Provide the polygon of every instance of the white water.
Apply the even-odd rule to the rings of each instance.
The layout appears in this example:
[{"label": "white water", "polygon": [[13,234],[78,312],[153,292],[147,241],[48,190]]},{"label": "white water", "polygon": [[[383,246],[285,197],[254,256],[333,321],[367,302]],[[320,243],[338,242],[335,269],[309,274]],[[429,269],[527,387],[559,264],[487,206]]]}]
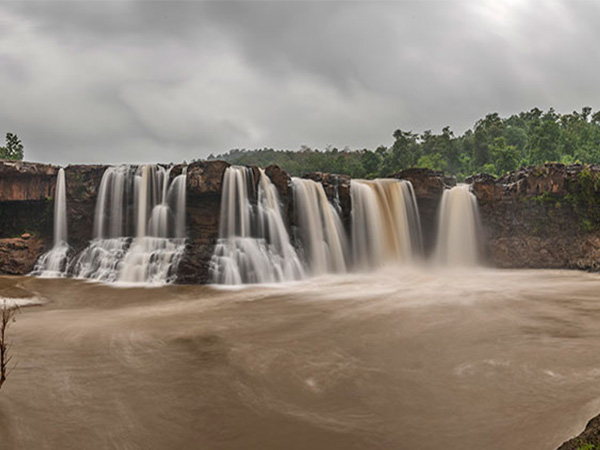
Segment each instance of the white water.
[{"label": "white water", "polygon": [[412,185],[407,181],[387,179],[375,180],[352,180],[351,185],[352,213],[352,247],[354,263],[358,269],[370,269],[391,262],[411,263],[421,251],[421,233],[418,213]]},{"label": "white water", "polygon": [[60,168],[57,177],[54,197],[53,246],[51,250],[40,257],[37,262],[32,272],[32,275],[48,278],[63,277],[66,275],[69,248],[68,243],[66,189],[65,175],[64,169]]},{"label": "white water", "polygon": [[470,185],[459,185],[444,192],[440,207],[436,253],[436,261],[440,264],[454,267],[459,266],[476,266],[479,260],[478,229],[478,210],[476,198],[470,191]]},{"label": "white water", "polygon": [[120,166],[116,167],[109,167],[104,173],[98,191],[98,196],[96,204],[94,223],[94,237],[99,239],[106,238],[116,238],[124,235],[125,229],[124,214],[124,209],[128,199],[125,190],[130,187],[127,184],[130,177],[130,168],[127,166]]},{"label": "white water", "polygon": [[294,197],[295,212],[297,217],[299,235],[309,271],[313,274],[321,274],[331,272],[346,272],[346,253],[347,243],[340,217],[333,206],[329,202],[321,184],[309,179],[292,178]]},{"label": "white water", "polygon": [[[106,170],[100,186],[96,209],[95,226],[95,238],[79,256],[75,263],[75,273],[77,277],[107,282],[162,284],[174,281],[177,267],[185,249],[185,222],[186,170],[171,181],[170,176],[171,169],[150,165],[145,165],[138,168],[135,172],[126,166],[112,167]],[[133,210],[131,223],[135,223],[135,233],[132,238],[127,233],[129,194],[133,190]]]},{"label": "white water", "polygon": [[219,238],[211,262],[212,279],[217,284],[268,283],[299,279],[304,276],[304,270],[297,254],[291,243],[282,215],[279,199],[276,189],[262,169],[259,169],[258,188],[255,193],[255,185],[252,169],[233,166],[225,170],[221,205]]}]

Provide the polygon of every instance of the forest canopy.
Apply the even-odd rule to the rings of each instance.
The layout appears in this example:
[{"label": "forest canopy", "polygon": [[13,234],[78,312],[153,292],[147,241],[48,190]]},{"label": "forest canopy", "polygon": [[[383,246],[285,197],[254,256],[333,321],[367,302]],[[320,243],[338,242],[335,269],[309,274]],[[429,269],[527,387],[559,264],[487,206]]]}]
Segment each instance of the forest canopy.
[{"label": "forest canopy", "polygon": [[292,175],[299,176],[309,172],[317,171],[346,174],[356,178],[368,178],[383,177],[407,168],[420,167],[443,171],[455,175],[460,179],[475,173],[485,172],[498,176],[523,166],[542,164],[546,162],[581,163],[600,163],[600,111],[593,113],[591,107],[585,107],[580,111],[561,115],[552,108],[545,112],[537,108],[504,118],[497,113],[488,114],[462,135],[457,135],[448,127],[443,128],[441,134],[435,134],[428,130],[420,134],[398,129],[392,133],[393,143],[389,146],[382,145],[374,149],[351,150],[347,148],[340,150],[329,145],[324,151],[303,146],[298,150],[278,150],[267,148],[253,150],[237,149],[216,156],[212,155],[207,158],[225,160],[233,164],[267,166],[275,163]]}]

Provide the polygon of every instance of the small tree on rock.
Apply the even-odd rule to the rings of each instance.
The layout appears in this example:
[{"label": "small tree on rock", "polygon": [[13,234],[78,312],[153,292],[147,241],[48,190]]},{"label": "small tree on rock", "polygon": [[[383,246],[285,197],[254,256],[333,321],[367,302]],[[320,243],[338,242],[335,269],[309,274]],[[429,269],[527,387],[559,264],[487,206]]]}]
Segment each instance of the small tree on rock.
[{"label": "small tree on rock", "polygon": [[21,141],[16,134],[10,133],[6,133],[6,143],[4,147],[0,147],[0,159],[19,160],[23,160],[24,154],[24,149],[23,145]]}]

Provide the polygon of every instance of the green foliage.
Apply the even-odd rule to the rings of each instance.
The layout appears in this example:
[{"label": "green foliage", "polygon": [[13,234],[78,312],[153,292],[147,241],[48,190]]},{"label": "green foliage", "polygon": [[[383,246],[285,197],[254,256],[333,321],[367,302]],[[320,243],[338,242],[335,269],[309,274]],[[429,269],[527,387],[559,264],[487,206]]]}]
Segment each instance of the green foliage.
[{"label": "green foliage", "polygon": [[571,183],[567,186],[568,193],[565,197],[565,201],[569,203],[577,215],[580,219],[579,227],[580,231],[587,232],[600,228],[600,177],[587,166],[578,174],[575,182]]},{"label": "green foliage", "polygon": [[590,443],[586,443],[579,445],[576,450],[600,450],[600,443],[599,445],[595,445]]},{"label": "green foliage", "polygon": [[355,150],[327,147],[324,151],[302,146],[299,151],[266,149],[254,150],[236,149],[217,156],[210,155],[209,159],[222,159],[237,164],[266,166],[275,163],[296,177],[314,171],[330,172],[370,178],[387,176],[409,167],[424,167],[445,171],[462,179],[474,173],[485,172],[498,176],[526,165],[536,165],[551,162],[600,164],[600,111],[594,112],[587,106],[580,111],[562,115],[551,109],[545,112],[537,108],[504,118],[493,112],[476,122],[473,129],[457,136],[446,126],[438,135],[429,130],[419,134],[399,129],[393,133],[391,145],[370,149]]},{"label": "green foliage", "polygon": [[20,140],[16,134],[10,133],[6,133],[6,142],[4,147],[0,147],[0,159],[19,160],[23,160],[24,154],[24,148]]}]

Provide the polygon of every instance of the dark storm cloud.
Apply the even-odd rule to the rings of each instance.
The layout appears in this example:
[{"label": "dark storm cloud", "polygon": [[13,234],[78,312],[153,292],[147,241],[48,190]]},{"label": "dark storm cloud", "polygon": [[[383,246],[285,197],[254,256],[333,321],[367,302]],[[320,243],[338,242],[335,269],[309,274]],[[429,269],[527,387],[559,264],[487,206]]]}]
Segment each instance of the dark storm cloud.
[{"label": "dark storm cloud", "polygon": [[195,158],[237,147],[263,147],[297,148],[301,145],[367,147],[390,143],[393,129],[438,130],[447,124],[460,133],[489,111],[510,114],[536,106],[567,112],[587,105],[600,108],[600,94],[596,88],[600,57],[595,47],[600,38],[600,4],[596,2],[537,2],[525,0],[489,1],[352,2],[227,2],[31,2],[5,3],[0,6],[0,91],[3,97],[0,108],[0,132],[15,131],[25,140],[28,158],[47,161],[172,161]]}]

